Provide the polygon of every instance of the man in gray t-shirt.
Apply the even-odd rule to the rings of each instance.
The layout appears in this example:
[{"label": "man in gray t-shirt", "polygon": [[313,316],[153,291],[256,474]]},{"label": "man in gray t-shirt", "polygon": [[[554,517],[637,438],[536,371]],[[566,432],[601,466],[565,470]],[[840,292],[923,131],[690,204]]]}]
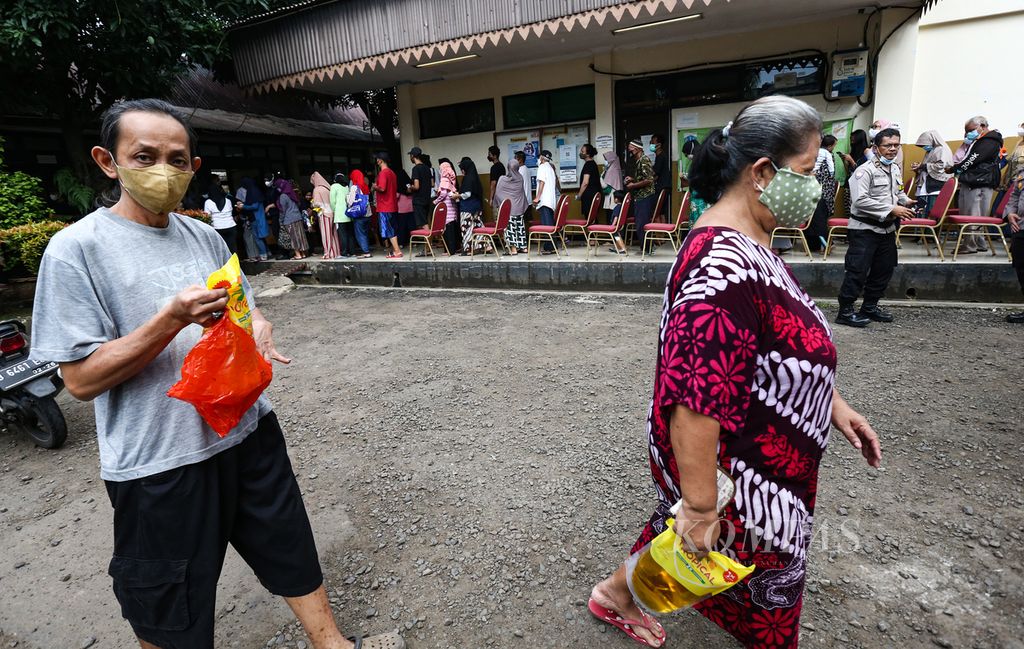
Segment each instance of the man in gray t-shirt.
[{"label": "man in gray t-shirt", "polygon": [[[230,256],[226,245],[213,229],[193,219],[172,213],[165,228],[153,228],[121,217],[103,207],[54,236],[41,262],[35,307],[32,354],[37,358],[69,364],[85,359],[104,344],[135,331],[171,305],[178,294],[193,286],[203,285],[207,276],[226,262]],[[102,479],[112,481],[137,479],[203,460],[243,441],[256,427],[258,419],[272,410],[267,398],[261,396],[231,433],[221,439],[203,420],[191,404],[165,396],[172,385],[179,380],[183,359],[199,339],[203,328],[197,324],[185,325],[148,364],[133,376],[94,397]]]},{"label": "man in gray t-shirt", "polygon": [[[190,404],[166,396],[169,388],[179,380],[182,362],[213,318],[227,306],[227,291],[206,289],[206,277],[229,260],[228,247],[212,227],[174,212],[200,163],[193,132],[171,106],[159,100],[137,100],[114,105],[103,117],[100,146],[92,148],[93,159],[107,176],[118,181],[119,199],[111,208],[101,208],[54,236],[41,261],[33,318],[33,357],[59,362],[68,391],[78,399],[94,400],[102,477],[114,511],[114,547],[109,569],[115,594],[143,649],[213,648],[217,582],[229,542],[270,592],[284,597],[305,628],[315,649],[352,649],[333,621],[312,532],[279,425],[268,401],[261,396],[227,435],[220,439]],[[290,362],[275,350],[271,325],[251,301],[253,332],[257,348],[267,361]],[[404,647],[400,637],[361,640],[363,647]]]}]

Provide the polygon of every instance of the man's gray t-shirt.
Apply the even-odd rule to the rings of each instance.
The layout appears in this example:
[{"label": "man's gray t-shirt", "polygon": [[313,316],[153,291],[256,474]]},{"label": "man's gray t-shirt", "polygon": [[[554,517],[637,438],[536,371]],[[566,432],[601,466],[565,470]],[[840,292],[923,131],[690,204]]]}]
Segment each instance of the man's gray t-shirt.
[{"label": "man's gray t-shirt", "polygon": [[[222,238],[209,226],[185,216],[171,214],[167,228],[156,228],[134,223],[103,207],[55,235],[46,250],[40,266],[33,313],[32,358],[68,363],[86,358],[104,343],[125,336],[146,323],[179,292],[192,285],[205,285],[207,276],[226,262],[231,255]],[[94,399],[102,479],[112,481],[131,480],[201,461],[239,443],[256,428],[258,419],[272,410],[269,402],[262,395],[227,436],[220,439],[190,404],[167,396],[168,389],[179,380],[183,359],[201,337],[202,327],[194,324],[183,328],[165,349],[138,374]]]}]

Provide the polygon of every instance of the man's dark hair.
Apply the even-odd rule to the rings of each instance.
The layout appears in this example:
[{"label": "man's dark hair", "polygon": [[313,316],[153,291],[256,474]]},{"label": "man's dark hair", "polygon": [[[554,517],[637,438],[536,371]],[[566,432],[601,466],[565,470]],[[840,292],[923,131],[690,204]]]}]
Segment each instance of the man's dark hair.
[{"label": "man's dark hair", "polygon": [[615,190],[613,193],[613,197],[620,202],[623,201],[627,193],[625,190]]},{"label": "man's dark hair", "polygon": [[585,154],[591,157],[597,156],[597,150],[591,143],[587,143],[582,146],[582,148]]},{"label": "man's dark hair", "polygon": [[892,128],[886,128],[877,133],[872,143],[876,146],[880,146],[884,138],[896,137],[899,138],[900,134],[899,130]]},{"label": "man's dark hair", "polygon": [[665,140],[663,136],[659,133],[656,133],[652,135],[652,140],[657,139],[657,143],[664,145],[665,144]]},{"label": "man's dark hair", "polygon": [[827,148],[832,145],[837,143],[837,138],[833,135],[829,134],[822,137],[821,148]]},{"label": "man's dark hair", "polygon": [[116,149],[120,134],[120,121],[124,114],[131,112],[143,112],[167,115],[171,117],[181,124],[185,131],[188,138],[190,158],[198,155],[198,140],[194,130],[177,109],[165,101],[153,98],[129,100],[116,103],[111,106],[103,113],[100,131],[100,145],[113,154]]},{"label": "man's dark hair", "polygon": [[496,158],[500,158],[500,153],[501,151],[499,147],[495,145],[493,145],[488,148],[488,153]]},{"label": "man's dark hair", "polygon": [[524,151],[519,150],[514,152],[514,157],[525,162],[526,157]]},{"label": "man's dark hair", "polygon": [[[190,158],[198,155],[198,141],[195,131],[180,113],[170,104],[163,100],[152,98],[122,101],[111,106],[102,114],[100,132],[100,145],[114,156],[120,136],[120,121],[125,114],[131,112],[143,112],[166,115],[171,117],[181,124],[185,131],[188,139],[189,153]],[[104,191],[98,199],[100,204],[110,207],[117,203],[121,195],[121,188],[119,183],[115,181],[110,188]]]}]

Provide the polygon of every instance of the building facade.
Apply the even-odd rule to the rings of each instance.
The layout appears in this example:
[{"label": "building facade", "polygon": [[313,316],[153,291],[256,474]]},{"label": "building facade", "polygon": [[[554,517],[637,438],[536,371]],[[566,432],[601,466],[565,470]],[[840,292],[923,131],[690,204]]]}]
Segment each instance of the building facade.
[{"label": "building facade", "polygon": [[[1024,28],[1024,3],[1013,0],[934,0],[912,3],[887,1],[868,6],[860,0],[648,0],[622,3],[597,0],[527,1],[518,3],[386,0],[369,6],[350,2],[309,2],[235,26],[229,34],[241,83],[260,91],[296,87],[327,93],[343,93],[373,87],[397,87],[402,149],[419,146],[435,158],[471,156],[480,165],[489,146],[498,144],[504,161],[514,149],[540,147],[554,151],[564,191],[572,190],[580,164],[573,148],[584,142],[621,152],[629,138],[663,134],[672,145],[673,174],[688,163],[678,158],[682,139],[722,126],[746,103],[766,94],[786,93],[814,105],[843,147],[852,131],[883,117],[901,124],[904,142],[912,143],[923,130],[936,129],[957,147],[967,117],[984,113],[1014,146],[1017,126],[1024,118],[1024,87],[1013,82],[1011,69],[998,63],[993,51],[1008,51]],[[908,168],[923,152],[908,146],[905,158]]]}]

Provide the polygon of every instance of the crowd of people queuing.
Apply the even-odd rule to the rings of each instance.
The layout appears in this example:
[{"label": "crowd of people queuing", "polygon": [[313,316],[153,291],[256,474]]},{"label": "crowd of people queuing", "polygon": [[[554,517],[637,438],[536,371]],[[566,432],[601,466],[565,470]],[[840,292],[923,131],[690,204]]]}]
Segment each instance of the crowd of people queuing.
[{"label": "crowd of people queuing", "polygon": [[[530,223],[553,226],[562,189],[549,150],[537,153],[534,182],[523,150],[504,164],[499,146],[487,149],[489,184],[485,188],[474,160],[467,156],[456,162],[442,156],[436,163],[418,146],[407,151],[409,171],[383,151],[374,156],[374,171],[336,170],[329,181],[317,171],[308,178],[313,191],[304,193],[296,181],[276,172],[259,181],[247,177],[233,190],[216,178],[193,207],[205,210],[229,247],[248,260],[308,257],[315,243],[322,249],[323,259],[366,259],[378,248],[390,259],[402,259],[412,231],[427,227],[435,204],[447,206],[443,237],[448,255],[491,254],[490,245],[475,240],[473,230],[484,225],[485,204],[494,215],[502,201],[509,200],[512,214],[505,236],[511,255],[527,253],[527,228]],[[1021,190],[1024,185],[1024,141],[1009,155],[1003,148],[1003,137],[983,116],[974,116],[964,124],[964,141],[954,152],[936,129],[923,132],[913,141],[925,156],[910,166],[914,188],[912,200],[903,177],[903,144],[899,124],[881,118],[851,133],[848,151],[838,151],[839,142],[833,134],[822,135],[813,172],[822,193],[814,210],[802,220],[810,252],[820,251],[826,244],[830,220],[837,216],[837,199],[842,196],[843,213],[848,218],[846,272],[840,295],[840,324],[862,327],[873,321],[891,323],[892,315],[878,307],[898,261],[895,233],[903,220],[928,216],[945,182],[954,177],[959,181],[957,210],[961,216],[989,216],[1008,191],[1015,198],[1006,201],[1005,227],[1016,249],[1024,248],[1020,232]],[[601,197],[603,224],[615,224],[626,192],[632,195],[632,218],[638,233],[651,221],[670,221],[671,200],[657,201],[662,192],[671,197],[673,180],[666,138],[655,133],[646,147],[639,138],[627,142],[625,161],[614,151],[599,152],[590,142],[577,151],[583,163],[574,197],[585,215],[596,198]],[[691,190],[688,219],[691,228],[718,197],[700,196],[682,165],[678,185]],[[968,233],[957,252],[970,255],[989,249],[983,234]],[[692,135],[683,141],[680,156],[692,162],[703,145]],[[793,245],[788,239],[772,238],[771,247],[778,254],[786,254]],[[626,255],[621,223],[611,252]],[[550,242],[545,244],[541,254],[555,254]],[[854,304],[863,297],[862,308],[854,311]],[[1017,267],[1024,289],[1024,271]],[[1024,265],[1024,253],[1014,255]]]}]

